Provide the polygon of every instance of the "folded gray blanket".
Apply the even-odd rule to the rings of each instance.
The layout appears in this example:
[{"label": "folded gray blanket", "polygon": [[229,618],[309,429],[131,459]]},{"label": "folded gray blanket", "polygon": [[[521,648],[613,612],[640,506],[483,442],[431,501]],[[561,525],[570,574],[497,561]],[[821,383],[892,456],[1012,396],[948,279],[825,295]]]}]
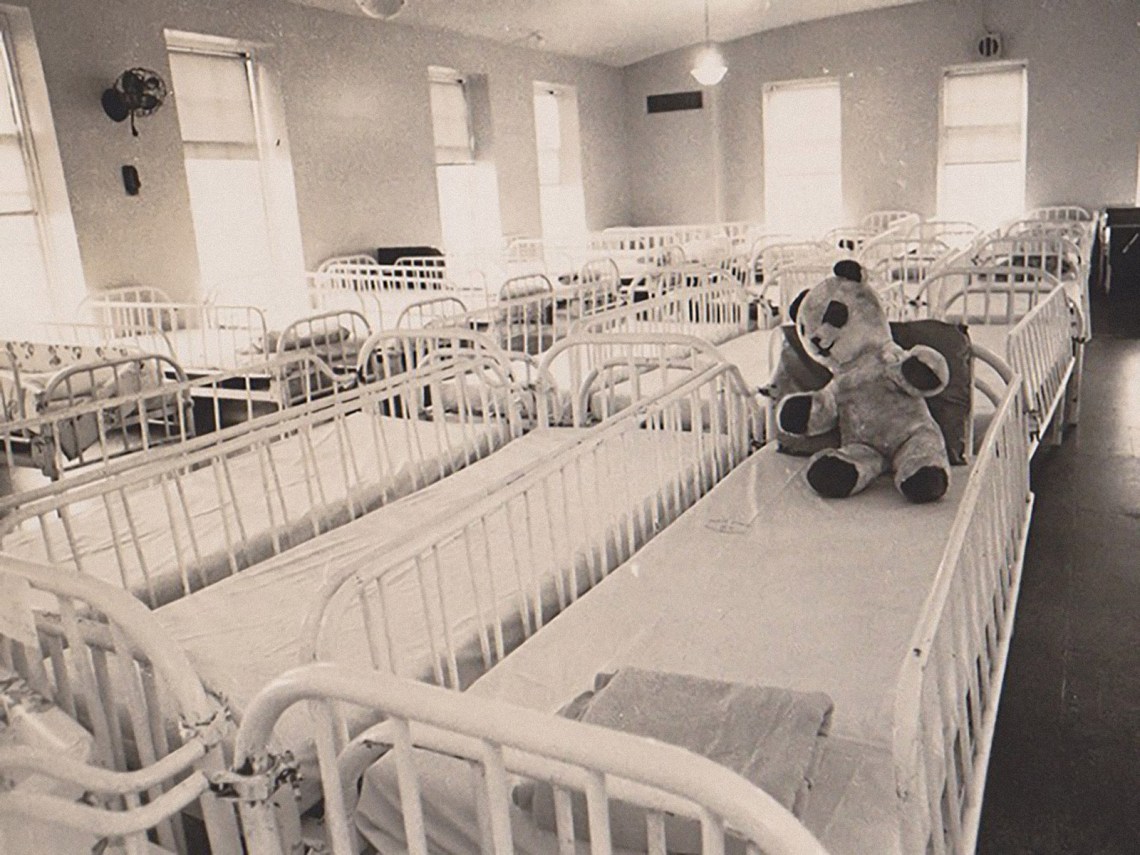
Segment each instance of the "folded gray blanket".
[{"label": "folded gray blanket", "polygon": [[[588,723],[651,738],[688,749],[737,772],[795,813],[800,812],[830,719],[833,704],[828,695],[728,682],[679,674],[624,668],[613,675],[601,675],[594,691],[581,695],[561,710],[561,714]],[[611,806],[611,830],[615,846],[642,852],[647,846],[644,810],[615,802]],[[531,812],[537,825],[546,830],[555,830],[552,790],[546,783],[517,788],[515,802]],[[696,821],[671,817],[666,821],[668,851],[678,853],[700,852],[700,828]],[[584,796],[574,794],[575,837],[589,840]]]}]

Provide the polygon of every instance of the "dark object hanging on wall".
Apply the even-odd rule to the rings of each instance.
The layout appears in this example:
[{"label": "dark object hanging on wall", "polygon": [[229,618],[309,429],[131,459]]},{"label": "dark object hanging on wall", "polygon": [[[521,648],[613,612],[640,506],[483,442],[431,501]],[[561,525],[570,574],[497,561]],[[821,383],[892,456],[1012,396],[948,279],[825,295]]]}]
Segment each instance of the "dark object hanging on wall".
[{"label": "dark object hanging on wall", "polygon": [[703,108],[703,94],[700,90],[652,95],[648,95],[646,101],[648,114],[686,110],[698,110]]},{"label": "dark object hanging on wall", "polygon": [[168,92],[166,84],[158,73],[144,68],[132,68],[123,72],[108,89],[103,92],[101,100],[104,111],[115,123],[129,119],[132,135],[138,136],[135,119],[153,114],[164,102]]}]

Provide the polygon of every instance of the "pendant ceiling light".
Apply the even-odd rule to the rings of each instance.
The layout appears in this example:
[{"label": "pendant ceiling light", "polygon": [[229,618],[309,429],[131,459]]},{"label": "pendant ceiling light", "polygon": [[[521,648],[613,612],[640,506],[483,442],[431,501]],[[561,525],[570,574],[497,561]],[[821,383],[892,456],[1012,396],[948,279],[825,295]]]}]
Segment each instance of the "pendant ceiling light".
[{"label": "pendant ceiling light", "polygon": [[691,75],[703,86],[716,86],[722,79],[728,70],[718,47],[712,42],[710,37],[709,0],[704,0],[704,44],[691,71]]}]

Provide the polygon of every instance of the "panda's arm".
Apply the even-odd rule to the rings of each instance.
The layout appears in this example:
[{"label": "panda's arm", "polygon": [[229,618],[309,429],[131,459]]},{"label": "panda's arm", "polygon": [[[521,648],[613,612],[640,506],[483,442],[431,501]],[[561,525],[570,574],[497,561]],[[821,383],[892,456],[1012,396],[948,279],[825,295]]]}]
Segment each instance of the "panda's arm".
[{"label": "panda's arm", "polygon": [[779,402],[776,414],[777,424],[786,434],[816,436],[827,432],[838,424],[838,411],[834,380],[818,391],[788,395]]},{"label": "panda's arm", "polygon": [[897,386],[914,397],[932,397],[944,391],[949,379],[949,369],[946,360],[936,349],[923,345],[917,345],[907,350],[900,350],[898,361],[893,363],[888,370],[890,377]]}]

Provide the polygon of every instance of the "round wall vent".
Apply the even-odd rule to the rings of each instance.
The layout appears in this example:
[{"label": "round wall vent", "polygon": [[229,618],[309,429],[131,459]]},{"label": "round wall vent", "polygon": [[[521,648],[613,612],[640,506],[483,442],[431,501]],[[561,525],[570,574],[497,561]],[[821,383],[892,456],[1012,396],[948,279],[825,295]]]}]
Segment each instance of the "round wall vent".
[{"label": "round wall vent", "polygon": [[993,59],[1000,58],[1003,53],[1003,40],[1000,34],[993,32],[987,32],[979,38],[976,48],[979,56],[986,59]]}]

